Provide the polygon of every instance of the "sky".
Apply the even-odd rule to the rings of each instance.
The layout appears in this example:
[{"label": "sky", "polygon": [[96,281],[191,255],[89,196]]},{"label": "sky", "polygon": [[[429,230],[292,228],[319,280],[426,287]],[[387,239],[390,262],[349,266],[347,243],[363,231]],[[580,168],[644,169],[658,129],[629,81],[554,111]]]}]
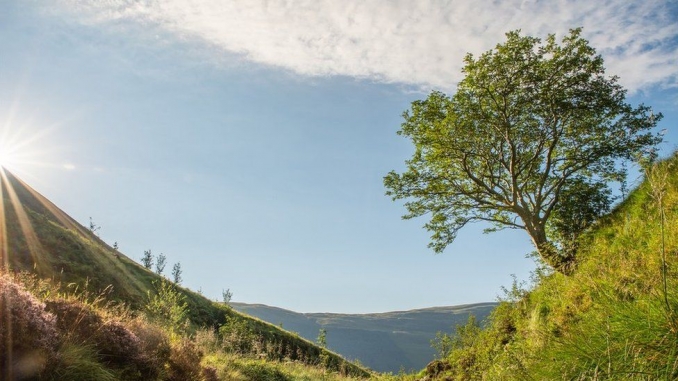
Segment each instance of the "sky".
[{"label": "sky", "polygon": [[570,28],[583,27],[583,35],[604,58],[608,75],[618,75],[631,104],[647,103],[665,116],[656,129],[667,129],[661,153],[668,156],[678,145],[678,4],[674,1],[520,1],[290,0],[286,1],[150,0],[0,0],[0,156],[4,165],[86,227],[92,218],[102,239],[138,262],[146,249],[167,256],[168,267],[181,262],[183,285],[218,301],[229,288],[234,301],[265,304],[302,312],[368,313],[492,301],[515,279],[527,281],[536,264],[525,256],[533,250],[526,232],[508,231],[484,235],[482,225],[468,225],[441,255],[428,250],[429,234],[422,227],[426,218],[403,221],[404,206],[384,195],[383,177],[391,170],[402,172],[413,151],[410,141],[396,134],[411,102],[425,98],[433,89],[453,95],[466,53],[481,54],[504,40],[504,33],[515,29],[542,38],[551,32],[562,37]]}]

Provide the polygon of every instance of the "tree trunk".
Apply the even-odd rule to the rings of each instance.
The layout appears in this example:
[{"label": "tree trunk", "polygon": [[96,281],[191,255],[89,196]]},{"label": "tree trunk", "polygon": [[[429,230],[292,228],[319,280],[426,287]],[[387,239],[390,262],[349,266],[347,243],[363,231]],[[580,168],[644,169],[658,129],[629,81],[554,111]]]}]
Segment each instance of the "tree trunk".
[{"label": "tree trunk", "polygon": [[543,261],[557,271],[565,275],[570,275],[574,271],[576,262],[574,252],[572,251],[561,251],[546,238],[545,226],[533,225],[531,229],[526,229],[531,238],[534,245]]}]

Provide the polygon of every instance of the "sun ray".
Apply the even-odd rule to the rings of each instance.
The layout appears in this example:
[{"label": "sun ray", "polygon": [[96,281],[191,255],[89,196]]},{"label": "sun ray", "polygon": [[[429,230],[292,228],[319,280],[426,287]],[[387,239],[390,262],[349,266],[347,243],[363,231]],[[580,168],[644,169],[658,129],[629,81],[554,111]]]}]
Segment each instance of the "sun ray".
[{"label": "sun ray", "polygon": [[49,135],[56,131],[61,127],[61,123],[55,123],[49,126],[34,130],[29,128],[30,122],[26,122],[29,124],[14,124],[11,129],[8,122],[2,129],[2,133],[0,137],[0,165],[13,171],[23,172],[27,166],[50,166],[55,164],[50,160],[46,158],[50,153],[54,153],[54,147],[50,150],[37,143],[44,142]]},{"label": "sun ray", "polygon": [[19,183],[20,183],[21,187],[25,189],[45,208],[64,226],[68,229],[78,232],[86,236],[92,233],[85,229],[80,224],[76,222],[64,212],[50,201],[35,190],[18,177],[14,176],[14,180]]},{"label": "sun ray", "polygon": [[[7,233],[5,213],[5,189],[4,181],[0,181],[0,267],[0,275],[9,272],[9,265],[8,248]],[[4,355],[6,364],[11,364],[13,360],[12,347],[13,349],[12,340],[13,335],[12,328],[12,321],[9,309],[8,301],[0,297],[0,316],[1,314],[0,324],[6,327],[7,334],[4,338],[5,342],[3,344],[6,349]],[[12,379],[13,377],[11,370],[12,367],[7,367],[7,369],[0,374],[4,379]],[[4,173],[4,168],[0,167],[0,172]]]},{"label": "sun ray", "polygon": [[[7,231],[5,215],[4,190],[4,182],[0,180],[0,196],[2,199],[0,203],[0,262],[1,264],[0,273],[5,272],[9,270],[8,246],[7,235]],[[4,168],[0,167],[0,171],[4,172]]]},{"label": "sun ray", "polygon": [[5,169],[0,166],[0,174],[4,186],[4,190],[7,194],[17,217],[21,231],[28,247],[29,252],[34,265],[38,273],[45,273],[46,265],[43,260],[44,256],[44,250],[35,232],[28,216],[12,185],[7,176]]}]

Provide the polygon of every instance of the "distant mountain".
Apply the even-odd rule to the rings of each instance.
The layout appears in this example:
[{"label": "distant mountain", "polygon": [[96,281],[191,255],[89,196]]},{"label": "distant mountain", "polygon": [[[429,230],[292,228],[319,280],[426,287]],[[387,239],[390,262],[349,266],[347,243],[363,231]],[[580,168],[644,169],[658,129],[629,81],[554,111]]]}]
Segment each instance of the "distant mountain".
[{"label": "distant mountain", "polygon": [[416,370],[424,368],[434,357],[435,351],[429,344],[439,331],[450,333],[457,324],[464,324],[471,313],[479,320],[484,320],[497,303],[482,303],[445,307],[437,307],[407,311],[367,314],[299,313],[275,307],[258,304],[230,303],[234,309],[297,333],[308,340],[316,340],[320,329],[327,330],[327,344],[330,349],[350,359],[356,359],[376,371],[397,373],[402,367],[406,370]]}]

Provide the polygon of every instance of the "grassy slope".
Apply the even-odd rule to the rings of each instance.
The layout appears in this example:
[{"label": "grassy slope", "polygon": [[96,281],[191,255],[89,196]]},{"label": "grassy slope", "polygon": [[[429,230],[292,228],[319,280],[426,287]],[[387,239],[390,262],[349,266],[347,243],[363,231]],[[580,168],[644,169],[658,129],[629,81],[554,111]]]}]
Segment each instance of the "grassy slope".
[{"label": "grassy slope", "polygon": [[[28,271],[58,284],[64,289],[85,289],[94,296],[103,291],[107,299],[125,303],[133,309],[141,309],[147,302],[149,293],[155,290],[154,283],[162,279],[158,276],[109,246],[19,179],[5,171],[7,181],[3,181],[2,190],[7,242],[7,255],[2,259],[12,271]],[[303,353],[306,361],[310,363],[317,362],[321,351],[315,344],[273,325],[237,312],[187,289],[178,288],[184,296],[189,310],[189,318],[195,327],[218,327],[227,322],[239,322],[257,337],[271,343],[277,343],[293,352]],[[343,367],[354,374],[367,375],[364,370],[346,362],[336,354],[328,353],[333,368]],[[15,204],[22,205],[18,209]]]},{"label": "grassy slope", "polygon": [[[462,334],[454,343],[455,348],[443,362],[429,368],[427,373],[440,379],[595,379],[636,379],[649,380],[678,378],[678,234],[678,156],[654,167],[652,174],[629,197],[582,239],[579,268],[572,276],[542,273],[531,291],[515,287],[507,296],[507,300],[496,309],[486,329],[482,330],[471,324],[458,331]],[[661,212],[666,216],[662,224]]]}]

